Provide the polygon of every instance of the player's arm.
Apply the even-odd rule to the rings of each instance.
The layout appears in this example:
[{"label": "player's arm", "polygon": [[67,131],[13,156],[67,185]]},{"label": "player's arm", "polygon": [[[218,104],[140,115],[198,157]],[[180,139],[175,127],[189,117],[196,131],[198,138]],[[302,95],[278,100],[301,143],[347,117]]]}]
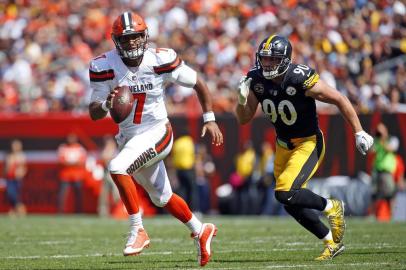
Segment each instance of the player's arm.
[{"label": "player's arm", "polygon": [[106,109],[107,110],[103,109],[103,104],[102,102],[94,101],[96,102],[91,102],[89,105],[89,114],[92,120],[96,120],[104,118],[106,116],[109,109],[108,108],[106,103]]},{"label": "player's arm", "polygon": [[104,55],[96,58],[91,61],[89,71],[90,86],[92,90],[90,101],[88,108],[89,110],[89,114],[92,120],[96,120],[104,118],[107,114],[112,105],[112,100],[117,92],[112,87],[114,76],[115,78],[114,72],[108,64]]},{"label": "player's arm", "polygon": [[357,147],[361,153],[365,155],[366,153],[371,147],[373,143],[373,138],[367,133],[363,129],[360,122],[358,117],[353,107],[347,97],[343,95],[335,89],[331,87],[326,83],[322,80],[318,80],[318,82],[312,87],[306,91],[306,96],[309,96],[317,100],[337,106],[343,116],[350,124],[355,134]]},{"label": "player's arm", "polygon": [[338,91],[330,86],[322,80],[319,80],[313,87],[306,91],[306,96],[309,96],[317,100],[327,103],[336,105],[344,117],[350,124],[352,128],[355,133],[363,130],[361,124],[357,115],[353,107],[347,97],[343,95]]},{"label": "player's arm", "polygon": [[212,110],[212,102],[208,88],[207,84],[204,81],[197,73],[196,76],[196,82],[193,88],[196,92],[203,111],[204,113],[211,112]]},{"label": "player's arm", "polygon": [[191,68],[184,63],[181,63],[175,70],[171,72],[171,81],[172,81],[182,86],[187,87],[193,88],[196,92],[203,111],[203,119],[204,123],[201,134],[201,137],[205,136],[206,132],[210,134],[212,138],[212,144],[219,145],[223,144],[223,136],[220,130],[215,121],[215,116],[212,110],[212,102],[208,87],[204,80],[198,75],[196,71]]},{"label": "player's arm", "polygon": [[237,118],[240,124],[245,124],[249,122],[254,116],[256,112],[259,103],[256,97],[253,93],[250,89],[249,91],[252,78],[243,77],[240,81],[238,89],[238,104],[236,108],[236,112]]},{"label": "player's arm", "polygon": [[212,102],[208,88],[208,87],[204,80],[196,73],[196,83],[193,88],[196,91],[198,98],[203,110],[203,115],[204,125],[202,129],[201,137],[204,137],[206,132],[209,132],[212,138],[212,144],[219,145],[223,144],[223,136],[220,130],[215,121],[215,117],[212,108]]},{"label": "player's arm", "polygon": [[104,118],[107,114],[112,105],[112,101],[117,91],[116,89],[113,89],[108,95],[105,101],[94,101],[90,102],[89,107],[89,114],[92,120],[98,120]]}]

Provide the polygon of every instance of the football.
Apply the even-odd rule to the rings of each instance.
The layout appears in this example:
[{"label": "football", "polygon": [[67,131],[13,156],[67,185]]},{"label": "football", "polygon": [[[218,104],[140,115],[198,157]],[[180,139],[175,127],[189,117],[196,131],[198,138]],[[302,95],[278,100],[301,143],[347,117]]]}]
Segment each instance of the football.
[{"label": "football", "polygon": [[120,86],[122,87],[117,87],[118,92],[113,99],[112,107],[110,110],[110,114],[115,123],[120,123],[131,113],[134,101],[133,95],[132,94],[128,86]]}]

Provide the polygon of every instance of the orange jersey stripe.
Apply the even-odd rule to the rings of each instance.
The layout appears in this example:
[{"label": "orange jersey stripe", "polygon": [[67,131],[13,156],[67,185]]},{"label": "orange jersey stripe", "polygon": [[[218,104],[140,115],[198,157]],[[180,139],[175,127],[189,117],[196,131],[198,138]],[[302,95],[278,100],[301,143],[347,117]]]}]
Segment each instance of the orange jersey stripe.
[{"label": "orange jersey stripe", "polygon": [[158,154],[162,152],[169,144],[172,136],[172,129],[170,123],[167,123],[166,126],[166,131],[164,135],[161,140],[156,143],[155,148],[155,149]]},{"label": "orange jersey stripe", "polygon": [[101,81],[110,80],[114,79],[115,75],[114,76],[114,71],[111,69],[109,70],[98,72],[94,72],[96,71],[89,70],[89,77],[91,81]]},{"label": "orange jersey stripe", "polygon": [[177,56],[175,60],[173,62],[159,66],[154,67],[154,72],[158,74],[167,73],[171,72],[178,67],[181,63],[181,59]]}]

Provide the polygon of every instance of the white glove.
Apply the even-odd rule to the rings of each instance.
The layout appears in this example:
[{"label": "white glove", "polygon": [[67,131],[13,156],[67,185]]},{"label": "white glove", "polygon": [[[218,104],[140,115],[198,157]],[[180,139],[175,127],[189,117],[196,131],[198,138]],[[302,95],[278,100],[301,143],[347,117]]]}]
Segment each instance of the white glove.
[{"label": "white glove", "polygon": [[372,147],[374,141],[373,137],[364,131],[360,131],[356,133],[355,132],[356,142],[356,146],[360,153],[364,155],[366,155],[367,151]]},{"label": "white glove", "polygon": [[238,103],[242,105],[246,105],[249,92],[250,86],[252,79],[253,78],[248,78],[245,76],[243,76],[240,81],[239,83],[238,90]]}]

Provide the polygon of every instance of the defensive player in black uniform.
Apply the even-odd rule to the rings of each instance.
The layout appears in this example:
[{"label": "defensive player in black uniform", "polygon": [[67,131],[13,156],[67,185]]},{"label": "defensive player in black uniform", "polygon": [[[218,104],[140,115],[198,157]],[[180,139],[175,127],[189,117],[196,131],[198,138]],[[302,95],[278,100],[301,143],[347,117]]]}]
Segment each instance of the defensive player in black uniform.
[{"label": "defensive player in black uniform", "polygon": [[[333,104],[337,106],[346,120],[350,123],[355,134],[357,148],[364,156],[373,144],[373,138],[363,130],[357,115],[355,111],[347,98],[321,80],[315,70],[305,65],[291,63],[292,47],[288,39],[277,35],[271,35],[263,40],[260,44],[256,56],[256,66],[241,79],[238,91],[238,104],[236,110],[238,120],[242,124],[249,122],[254,116],[259,103],[265,115],[269,117],[275,127],[277,135],[276,151],[274,171],[276,182],[275,195],[277,200],[284,204],[286,210],[292,216],[304,227],[324,242],[325,246],[323,253],[315,260],[326,260],[331,259],[344,251],[343,239],[345,230],[344,205],[342,201],[324,198],[305,188],[307,183],[321,163],[325,150],[323,135],[319,128],[315,100]],[[328,219],[331,230],[322,223],[317,214],[312,209],[322,211]]]}]

